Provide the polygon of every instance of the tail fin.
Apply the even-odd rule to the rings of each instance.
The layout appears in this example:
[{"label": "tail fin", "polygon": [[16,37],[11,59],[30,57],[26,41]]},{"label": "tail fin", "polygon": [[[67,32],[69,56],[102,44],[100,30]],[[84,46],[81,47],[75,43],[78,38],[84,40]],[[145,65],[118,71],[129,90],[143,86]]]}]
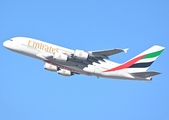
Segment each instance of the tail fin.
[{"label": "tail fin", "polygon": [[158,57],[162,52],[164,49],[164,47],[156,45],[153,46],[140,54],[133,58],[123,64],[120,65],[116,67],[105,71],[106,72],[114,71],[118,70],[125,69],[129,72],[145,72],[150,66]]},{"label": "tail fin", "polygon": [[[132,59],[126,62],[126,63],[130,63],[130,66],[127,68],[137,68],[137,71],[146,71],[150,66],[159,56],[163,51],[164,49],[164,47],[156,45],[153,46],[147,50],[138,55]],[[140,69],[143,68],[142,70]],[[139,69],[141,70],[138,70]]]}]

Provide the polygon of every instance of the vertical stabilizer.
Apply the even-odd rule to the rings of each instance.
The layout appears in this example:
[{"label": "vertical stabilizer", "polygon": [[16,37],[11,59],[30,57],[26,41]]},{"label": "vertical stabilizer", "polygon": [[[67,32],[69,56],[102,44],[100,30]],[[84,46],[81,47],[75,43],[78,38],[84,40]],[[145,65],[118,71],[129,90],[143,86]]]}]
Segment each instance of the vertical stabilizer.
[{"label": "vertical stabilizer", "polygon": [[161,46],[157,45],[155,45],[153,46],[140,54],[133,58],[123,64],[120,65],[116,67],[105,71],[106,72],[114,71],[118,70],[122,70],[123,69],[129,72],[143,72],[147,70],[150,66],[158,57],[163,51],[165,48]]},{"label": "vertical stabilizer", "polygon": [[146,71],[150,66],[159,56],[163,51],[164,49],[164,47],[156,45],[153,46],[147,50],[138,55],[132,59],[127,62],[129,62],[134,61],[131,63],[133,64],[128,67],[129,68],[135,68],[139,69],[144,68],[143,72],[144,71]]}]

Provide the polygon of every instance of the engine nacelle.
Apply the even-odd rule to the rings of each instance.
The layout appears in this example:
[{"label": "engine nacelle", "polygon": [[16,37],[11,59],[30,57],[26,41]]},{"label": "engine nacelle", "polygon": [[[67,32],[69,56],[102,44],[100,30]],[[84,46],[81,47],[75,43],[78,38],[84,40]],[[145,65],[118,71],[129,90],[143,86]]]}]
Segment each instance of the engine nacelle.
[{"label": "engine nacelle", "polygon": [[58,74],[65,76],[72,76],[73,75],[71,71],[64,69],[60,69],[59,71],[58,69]]},{"label": "engine nacelle", "polygon": [[78,59],[83,60],[87,60],[89,55],[88,53],[82,50],[75,50],[74,55],[75,58]]},{"label": "engine nacelle", "polygon": [[61,52],[55,52],[53,58],[54,60],[58,61],[62,61],[63,62],[67,61],[68,58],[67,55],[66,55]]},{"label": "engine nacelle", "polygon": [[56,72],[58,69],[58,67],[54,65],[47,63],[45,63],[44,68],[46,70],[53,71],[51,72]]}]

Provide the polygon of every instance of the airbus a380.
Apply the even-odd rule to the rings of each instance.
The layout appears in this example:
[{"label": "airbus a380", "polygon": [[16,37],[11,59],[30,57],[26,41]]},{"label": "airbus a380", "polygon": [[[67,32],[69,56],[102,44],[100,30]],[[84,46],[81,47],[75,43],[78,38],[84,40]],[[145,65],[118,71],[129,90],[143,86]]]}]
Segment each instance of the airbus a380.
[{"label": "airbus a380", "polygon": [[164,47],[157,45],[155,45],[140,54],[133,58],[122,64],[121,64],[107,60],[109,56],[124,52],[126,53],[128,49],[113,49],[107,50],[93,51],[75,50],[69,49],[38,40],[32,38],[22,37],[15,37],[8,40],[3,43],[3,46],[12,51],[28,56],[41,60],[44,62],[44,69],[51,71],[57,72],[58,74],[66,76],[71,76],[75,74],[83,74],[91,76],[95,76],[100,77],[117,79],[130,80],[141,80],[148,81],[152,80],[152,77],[161,73],[154,71],[147,71],[147,70],[150,66],[158,57],[162,52],[164,49]]}]

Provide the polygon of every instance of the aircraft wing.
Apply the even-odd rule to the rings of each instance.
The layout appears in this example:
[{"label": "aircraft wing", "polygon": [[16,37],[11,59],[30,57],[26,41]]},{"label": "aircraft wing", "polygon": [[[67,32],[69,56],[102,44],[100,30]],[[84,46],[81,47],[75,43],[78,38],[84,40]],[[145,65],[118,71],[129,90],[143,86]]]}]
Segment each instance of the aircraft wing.
[{"label": "aircraft wing", "polygon": [[[93,63],[94,62],[100,64],[99,61],[101,61],[105,62],[105,60],[103,59],[107,58],[108,60],[108,56],[110,56],[121,52],[125,52],[126,53],[128,49],[109,49],[111,50],[107,50],[93,51],[94,52],[89,51],[89,56],[87,60],[82,60],[74,59],[72,54],[72,56],[69,56],[69,59],[70,67],[71,65],[70,61],[71,62],[75,63],[73,64],[78,64],[78,66],[77,67],[81,69],[83,69],[83,68],[88,66],[88,65]],[[37,56],[42,59],[46,60],[50,60],[51,62],[55,62],[53,59],[53,55],[51,54],[52,55],[45,54],[47,55],[43,54],[38,54]]]},{"label": "aircraft wing", "polygon": [[119,48],[115,49],[103,50],[96,51],[92,51],[89,53],[93,53],[91,54],[97,57],[108,58],[108,56],[109,56],[120,53],[120,52],[124,52],[127,53],[128,48],[126,49],[117,49]]}]

